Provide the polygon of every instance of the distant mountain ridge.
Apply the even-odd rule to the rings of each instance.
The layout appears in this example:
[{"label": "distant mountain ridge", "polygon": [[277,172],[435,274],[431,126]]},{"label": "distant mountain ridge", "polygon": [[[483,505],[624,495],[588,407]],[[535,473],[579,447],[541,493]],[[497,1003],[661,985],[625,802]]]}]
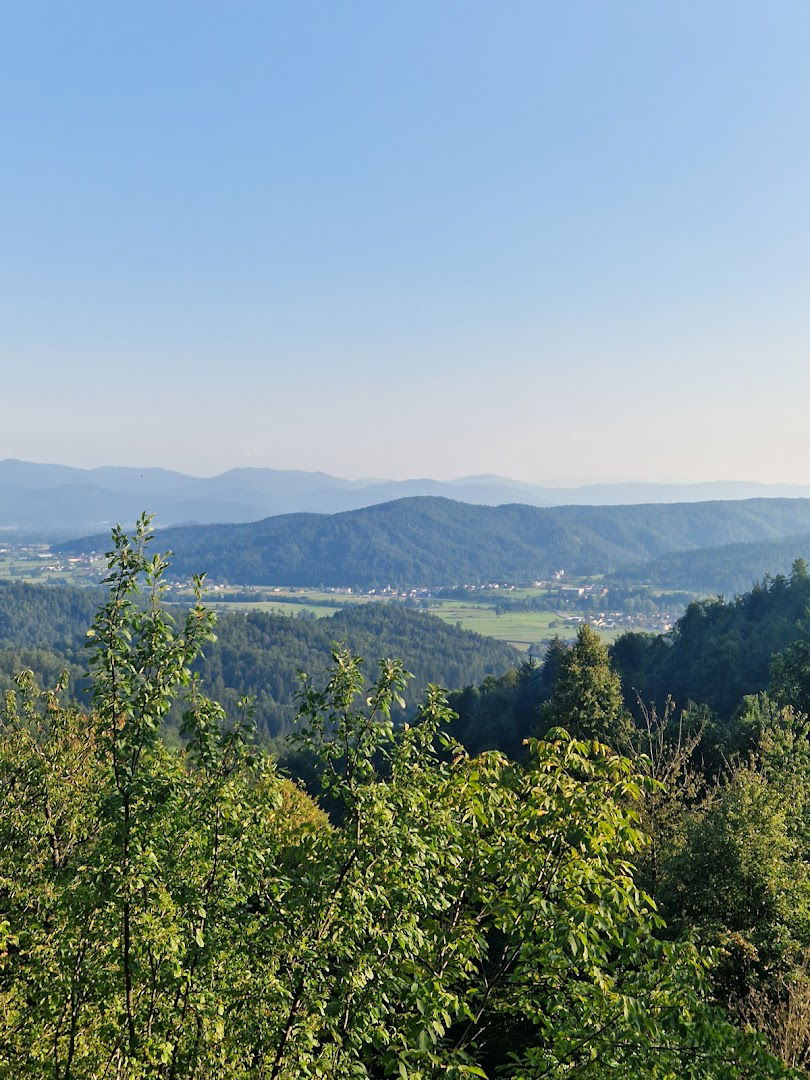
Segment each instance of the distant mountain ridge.
[{"label": "distant mountain ridge", "polygon": [[424,478],[404,480],[347,480],[320,472],[239,467],[211,477],[196,477],[165,469],[113,467],[83,469],[6,459],[0,462],[0,526],[77,536],[104,529],[117,522],[131,525],[145,507],[156,514],[157,524],[251,522],[270,516],[293,513],[338,513],[408,497],[437,496],[474,504],[492,506],[513,503],[542,506],[691,502],[762,497],[798,498],[810,496],[810,485],[764,485],[726,482],[679,485],[635,483],[558,487],[534,485],[490,475],[462,477],[448,482]]},{"label": "distant mountain ridge", "polygon": [[[241,584],[377,587],[387,585],[430,586],[501,581],[528,581],[563,569],[572,574],[604,573],[673,553],[737,543],[779,539],[810,531],[810,499],[770,499],[620,506],[570,506],[542,508],[513,503],[495,507],[477,506],[435,497],[416,497],[332,515],[306,514],[280,515],[251,523],[177,527],[161,531],[160,547],[173,550],[172,571],[184,577],[205,570],[212,580]],[[56,546],[67,552],[103,550],[109,545],[108,536],[103,534]]]}]

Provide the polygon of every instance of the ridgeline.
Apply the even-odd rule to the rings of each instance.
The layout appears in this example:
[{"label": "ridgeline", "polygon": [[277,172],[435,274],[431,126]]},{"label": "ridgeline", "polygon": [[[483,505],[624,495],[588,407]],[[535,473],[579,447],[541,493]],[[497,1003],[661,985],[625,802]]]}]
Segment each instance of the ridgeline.
[{"label": "ridgeline", "polygon": [[[604,573],[673,553],[736,543],[772,540],[810,532],[810,499],[760,499],[695,503],[539,508],[514,503],[495,507],[469,505],[442,498],[423,497],[404,499],[334,515],[308,514],[281,515],[246,524],[183,526],[159,531],[160,547],[173,550],[172,575],[186,578],[204,568],[212,581],[236,584],[282,584],[298,586],[433,586],[494,581],[529,581],[561,569],[572,574]],[[55,550],[67,553],[105,551],[110,543],[107,534],[59,544]]]}]

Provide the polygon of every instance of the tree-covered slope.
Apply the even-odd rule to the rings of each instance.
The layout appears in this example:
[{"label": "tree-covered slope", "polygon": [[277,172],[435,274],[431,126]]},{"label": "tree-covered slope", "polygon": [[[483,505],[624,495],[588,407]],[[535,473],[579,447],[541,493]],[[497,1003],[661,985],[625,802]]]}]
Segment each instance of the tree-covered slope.
[{"label": "tree-covered slope", "polygon": [[[198,691],[183,717],[184,744],[167,746],[160,720],[181,704],[200,650],[213,634],[214,615],[198,602],[178,629],[155,599],[165,562],[146,560],[141,549],[148,523],[140,521],[135,551],[122,533],[116,534],[108,597],[92,624],[93,709],[85,714],[65,707],[25,676],[0,709],[0,875],[3,886],[0,1076],[63,1080],[258,1080],[492,1076],[596,1079],[647,1076],[650,1080],[797,1077],[714,1001],[700,934],[672,942],[635,866],[651,844],[639,826],[650,786],[643,758],[632,762],[589,740],[535,741],[525,765],[495,755],[439,754],[435,738],[451,719],[441,695],[429,690],[412,727],[392,725],[391,712],[406,682],[401,662],[391,658],[368,691],[352,654],[339,650],[327,678],[306,685],[300,743],[328,800],[329,818],[229,721],[219,704]],[[755,933],[773,939],[788,927],[758,903]],[[806,916],[783,948],[768,953],[788,974]],[[784,893],[795,908],[806,909],[806,888]],[[797,866],[784,849],[778,881]],[[783,838],[774,830],[758,844],[761,853]],[[148,602],[137,590],[143,580],[155,588]],[[741,894],[752,893],[747,877],[736,874]]]},{"label": "tree-covered slope", "polygon": [[0,648],[12,647],[71,649],[82,640],[104,595],[103,589],[67,587],[51,585],[35,585],[0,579]]},{"label": "tree-covered slope", "polygon": [[32,669],[46,685],[53,685],[65,669],[70,673],[72,693],[81,694],[82,676],[86,668],[85,651],[86,632],[104,595],[103,589],[66,587],[51,585],[36,585],[0,580],[0,690],[10,688],[16,673],[23,669]]},{"label": "tree-covered slope", "polygon": [[[429,614],[410,610],[396,604],[382,603],[351,607],[331,617],[314,620],[258,612],[227,614],[217,622],[217,640],[208,646],[201,668],[205,684],[232,706],[243,693],[255,698],[257,723],[263,735],[276,735],[289,730],[295,715],[299,670],[306,670],[317,677],[328,669],[333,643],[343,643],[366,659],[366,671],[373,676],[377,659],[387,656],[406,656],[414,677],[406,696],[409,703],[417,699],[431,681],[451,688],[503,672],[518,660],[517,651],[491,638],[458,629]],[[70,672],[72,692],[81,699],[86,665],[86,632],[103,591],[96,590],[0,582],[0,689],[11,686],[14,674],[23,668],[31,668],[47,683],[53,683],[64,668]]]},{"label": "tree-covered slope", "polygon": [[[541,508],[515,504],[493,507],[468,505],[441,498],[411,498],[334,515],[297,514],[274,517],[248,524],[177,527],[160,532],[161,546],[174,552],[172,572],[184,576],[206,569],[213,580],[255,584],[328,585],[442,585],[493,580],[527,580],[562,568],[571,573],[600,573],[676,551],[782,537],[810,530],[810,499],[770,499],[689,504]],[[107,537],[92,537],[59,546],[62,551],[106,550]]]},{"label": "tree-covered slope", "polygon": [[655,700],[660,707],[669,693],[681,707],[692,701],[709,706],[725,724],[731,720],[745,696],[766,690],[771,685],[773,658],[797,643],[808,639],[807,613],[810,602],[810,578],[800,562],[789,577],[767,578],[748,592],[728,601],[718,598],[692,603],[670,633],[663,635],[628,633],[617,639],[610,651],[620,673],[629,705],[633,703],[637,691],[644,700]]},{"label": "tree-covered slope", "polygon": [[454,687],[500,674],[518,661],[518,651],[493,639],[451,627],[434,616],[385,603],[351,607],[329,618],[307,621],[261,613],[234,614],[223,618],[218,625],[216,642],[208,647],[202,667],[207,688],[216,696],[232,705],[244,692],[256,698],[256,719],[262,732],[272,737],[290,730],[295,716],[298,672],[304,669],[319,679],[329,667],[333,644],[340,641],[365,659],[364,669],[369,676],[374,675],[378,658],[407,656],[407,666],[414,676],[404,695],[409,706],[418,699],[429,682]]},{"label": "tree-covered slope", "polygon": [[[517,505],[494,508],[467,505],[440,498],[413,498],[334,515],[295,514],[269,518],[250,524],[189,527],[164,530],[160,535],[161,546],[173,549],[172,572],[183,575],[204,567],[213,579],[244,583],[269,583],[345,585],[429,584],[521,576],[552,568],[572,545],[572,534],[546,510]],[[62,546],[60,550],[102,549],[107,539],[99,537]],[[621,552],[588,536],[589,545],[597,544],[604,559],[620,558]]]},{"label": "tree-covered slope", "polygon": [[681,589],[693,592],[714,593],[729,596],[745,591],[767,574],[787,574],[796,558],[810,556],[810,533],[784,538],[745,543],[736,543],[693,551],[673,552],[646,563],[626,567],[613,573],[610,578],[616,582],[644,583],[659,589]]}]

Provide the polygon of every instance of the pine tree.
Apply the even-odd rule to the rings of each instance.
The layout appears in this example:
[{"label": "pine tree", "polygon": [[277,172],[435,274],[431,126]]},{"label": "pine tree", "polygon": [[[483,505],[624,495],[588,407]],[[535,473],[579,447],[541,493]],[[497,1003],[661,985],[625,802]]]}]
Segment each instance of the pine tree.
[{"label": "pine tree", "polygon": [[575,645],[559,657],[557,679],[551,698],[541,711],[541,731],[560,726],[576,738],[596,739],[617,748],[625,745],[629,729],[629,719],[623,705],[620,678],[611,666],[607,649],[591,626],[583,623],[579,628]]}]

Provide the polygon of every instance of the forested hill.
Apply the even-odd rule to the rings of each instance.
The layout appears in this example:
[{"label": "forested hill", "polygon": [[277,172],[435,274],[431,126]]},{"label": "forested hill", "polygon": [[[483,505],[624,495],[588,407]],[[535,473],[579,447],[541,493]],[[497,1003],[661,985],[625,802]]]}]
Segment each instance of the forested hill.
[{"label": "forested hill", "polygon": [[272,736],[289,732],[295,716],[299,671],[305,670],[317,681],[322,680],[331,662],[331,653],[334,642],[344,643],[365,658],[364,670],[372,677],[376,672],[376,661],[382,657],[404,658],[408,669],[414,676],[404,695],[408,706],[422,698],[428,682],[451,688],[501,674],[517,663],[521,654],[503,642],[448,625],[433,615],[411,611],[397,604],[375,603],[350,607],[331,617],[308,621],[256,612],[228,615],[219,622],[216,643],[206,648],[203,669],[206,689],[218,699],[233,705],[245,692],[255,698],[257,723],[264,734]]},{"label": "forested hill", "polygon": [[68,538],[94,532],[102,523],[118,521],[130,526],[146,506],[164,526],[180,523],[249,522],[272,515],[306,512],[335,513],[413,496],[441,496],[467,503],[493,506],[516,501],[543,507],[577,503],[591,505],[649,502],[674,502],[773,497],[810,497],[810,486],[784,484],[770,485],[742,482],[716,482],[680,485],[647,483],[596,484],[572,488],[544,487],[491,475],[467,476],[448,481],[420,478],[400,480],[350,480],[318,472],[264,468],[235,468],[216,476],[198,477],[160,468],[104,467],[89,469],[0,459],[0,524],[31,536]]},{"label": "forested hill", "polygon": [[618,638],[611,648],[611,656],[620,673],[628,705],[634,705],[637,694],[661,708],[670,694],[680,707],[692,702],[708,706],[724,725],[731,724],[744,696],[768,690],[778,697],[787,687],[791,703],[801,702],[802,710],[810,708],[810,577],[802,560],[798,560],[790,576],[767,577],[748,592],[727,601],[717,598],[692,603],[670,633],[663,635],[628,633]]},{"label": "forested hill", "polygon": [[[257,723],[263,735],[274,736],[289,730],[295,715],[299,671],[305,670],[317,679],[329,668],[333,643],[344,643],[367,660],[366,669],[373,676],[377,659],[385,657],[405,658],[414,677],[405,696],[409,704],[421,697],[429,681],[451,688],[501,673],[517,662],[519,653],[502,642],[448,625],[436,617],[392,603],[357,604],[334,616],[313,620],[257,612],[222,615],[217,626],[217,640],[206,648],[201,668],[206,689],[231,706],[245,693],[255,698]],[[52,685],[65,668],[70,672],[72,693],[81,698],[86,665],[86,633],[97,607],[105,600],[104,590],[25,585],[0,581],[0,690],[12,686],[14,675],[25,667],[33,669],[40,680]]]},{"label": "forested hill", "polygon": [[0,690],[10,688],[17,673],[24,669],[32,669],[43,684],[52,686],[64,670],[69,670],[74,691],[86,667],[84,644],[87,630],[91,624],[96,611],[106,601],[106,591],[102,588],[80,588],[49,585],[36,585],[0,580]]},{"label": "forested hill", "polygon": [[97,609],[105,602],[107,594],[104,588],[86,588],[28,584],[0,579],[0,648],[49,648],[63,651],[83,641]]},{"label": "forested hill", "polygon": [[[248,584],[335,585],[433,585],[500,580],[527,580],[561,568],[570,573],[594,574],[657,558],[665,553],[777,538],[810,531],[810,499],[762,499],[694,503],[540,508],[517,504],[494,507],[467,505],[444,498],[409,498],[335,515],[297,514],[279,516],[248,524],[176,527],[159,532],[159,546],[173,550],[172,572],[183,577],[205,570],[212,580]],[[61,544],[57,550],[68,552],[104,550],[110,545],[107,535]]]},{"label": "forested hill", "polygon": [[767,575],[787,574],[796,558],[810,558],[810,533],[783,538],[745,543],[737,543],[691,551],[673,552],[646,563],[627,566],[610,575],[610,580],[620,583],[628,582],[648,584],[654,588],[726,595],[731,596],[750,589],[753,583]]}]

